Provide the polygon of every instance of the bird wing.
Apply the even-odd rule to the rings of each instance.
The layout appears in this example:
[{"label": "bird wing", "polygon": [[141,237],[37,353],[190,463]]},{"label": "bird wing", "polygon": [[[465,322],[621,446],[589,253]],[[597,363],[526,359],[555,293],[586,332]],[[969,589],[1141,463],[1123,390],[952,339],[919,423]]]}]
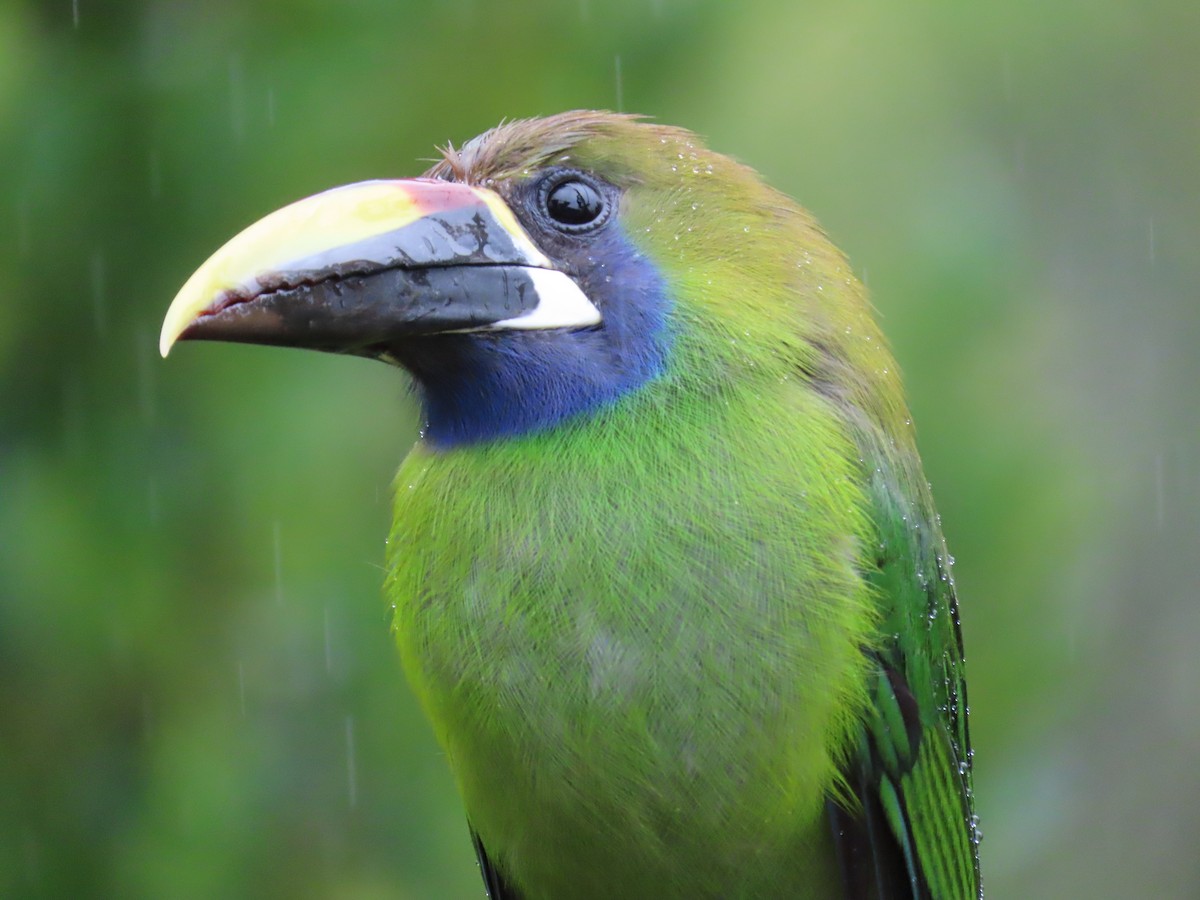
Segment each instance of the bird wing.
[{"label": "bird wing", "polygon": [[847,897],[868,900],[907,898],[934,900],[972,900],[981,896],[976,824],[971,791],[971,753],[967,723],[966,687],[955,591],[939,523],[924,486],[905,491],[885,465],[879,468],[871,489],[880,547],[875,569],[870,576],[884,611],[879,644],[870,649],[870,704],[856,752],[843,774],[854,801],[830,800],[828,807]]},{"label": "bird wing", "polygon": [[512,887],[505,880],[490,859],[477,833],[472,829],[471,834],[486,892],[489,900],[522,900],[522,896]]}]

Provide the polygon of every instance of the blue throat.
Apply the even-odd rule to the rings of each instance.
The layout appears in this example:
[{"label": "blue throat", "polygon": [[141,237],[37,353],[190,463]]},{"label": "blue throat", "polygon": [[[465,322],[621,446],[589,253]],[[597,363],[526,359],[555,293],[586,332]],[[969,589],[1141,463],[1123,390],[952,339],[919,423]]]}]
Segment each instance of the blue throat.
[{"label": "blue throat", "polygon": [[666,322],[669,303],[665,285],[653,264],[633,248],[618,229],[611,230],[589,247],[588,257],[595,261],[577,281],[602,314],[601,325],[581,330],[517,331],[438,335],[414,339],[397,349],[397,356],[417,381],[425,418],[424,438],[429,445],[441,449],[545,430],[573,417],[608,405],[663,372],[669,345]]}]

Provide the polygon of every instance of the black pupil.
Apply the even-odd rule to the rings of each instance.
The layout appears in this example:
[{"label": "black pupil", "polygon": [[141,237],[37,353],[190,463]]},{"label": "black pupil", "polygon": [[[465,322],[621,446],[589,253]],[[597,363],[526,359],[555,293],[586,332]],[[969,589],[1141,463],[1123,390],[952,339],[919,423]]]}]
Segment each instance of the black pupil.
[{"label": "black pupil", "polygon": [[602,211],[602,200],[598,192],[590,185],[581,181],[566,181],[552,188],[547,199],[547,208],[550,215],[557,222],[567,225],[583,225],[594,221]]}]

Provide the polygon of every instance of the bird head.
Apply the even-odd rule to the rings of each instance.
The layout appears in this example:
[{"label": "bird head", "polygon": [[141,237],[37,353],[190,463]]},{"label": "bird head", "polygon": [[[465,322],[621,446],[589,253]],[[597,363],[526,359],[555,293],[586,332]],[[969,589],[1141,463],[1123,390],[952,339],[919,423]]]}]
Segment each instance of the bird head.
[{"label": "bird head", "polygon": [[801,377],[829,395],[869,400],[868,373],[888,372],[887,352],[847,264],[805,211],[763,183],[752,170],[706,148],[692,133],[613,113],[581,111],[502,124],[458,148],[447,146],[441,159],[419,179],[364,181],[302,199],[256,222],[225,244],[186,282],[166,314],[159,346],[164,357],[177,340],[222,340],[309,348],[381,359],[409,370],[421,395],[427,443],[443,448],[560,427],[640,393],[657,390],[716,392]]}]

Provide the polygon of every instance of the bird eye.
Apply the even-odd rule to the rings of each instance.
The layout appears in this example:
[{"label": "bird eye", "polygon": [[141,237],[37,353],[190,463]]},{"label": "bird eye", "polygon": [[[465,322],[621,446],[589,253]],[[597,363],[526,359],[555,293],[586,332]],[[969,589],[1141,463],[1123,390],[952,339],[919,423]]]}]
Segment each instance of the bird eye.
[{"label": "bird eye", "polygon": [[554,183],[545,194],[544,203],[546,212],[553,221],[566,230],[573,231],[583,230],[588,226],[594,226],[603,217],[605,210],[605,202],[600,192],[592,185],[582,179],[571,178]]}]

